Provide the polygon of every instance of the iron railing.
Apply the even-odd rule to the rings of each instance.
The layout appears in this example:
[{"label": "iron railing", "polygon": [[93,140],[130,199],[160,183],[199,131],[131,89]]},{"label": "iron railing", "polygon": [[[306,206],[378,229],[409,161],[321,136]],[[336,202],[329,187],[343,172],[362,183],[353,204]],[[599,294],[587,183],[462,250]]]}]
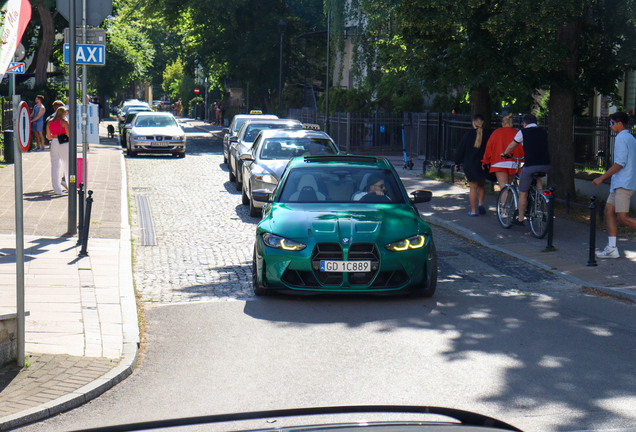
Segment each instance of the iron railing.
[{"label": "iron railing", "polygon": [[[365,114],[335,112],[329,116],[329,133],[342,151],[359,154],[372,153],[398,153],[403,151],[402,128],[404,128],[405,147],[409,156],[427,160],[439,160],[452,161],[459,143],[464,133],[472,128],[470,115],[462,114],[432,113],[416,113],[390,114],[378,112]],[[600,168],[606,170],[613,164],[613,146],[615,134],[610,130],[608,118],[575,117],[573,131],[575,154],[575,163],[578,168]],[[325,116],[312,109],[290,109],[289,117],[305,122],[317,123],[325,127]],[[501,127],[502,114],[492,116],[492,130]],[[522,115],[514,115],[514,126],[519,129],[523,124]],[[541,119],[540,126],[549,129],[548,121]],[[630,124],[630,131],[636,135],[633,119]]]}]

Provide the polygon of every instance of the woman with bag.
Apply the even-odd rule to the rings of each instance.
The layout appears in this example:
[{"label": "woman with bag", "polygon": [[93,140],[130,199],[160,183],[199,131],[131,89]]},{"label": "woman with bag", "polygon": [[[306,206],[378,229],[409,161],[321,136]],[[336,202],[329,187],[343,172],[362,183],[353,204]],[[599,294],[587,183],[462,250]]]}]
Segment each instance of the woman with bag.
[{"label": "woman with bag", "polygon": [[470,187],[469,198],[471,209],[467,216],[476,216],[486,214],[486,210],[483,205],[483,201],[485,194],[485,189],[486,171],[484,170],[481,162],[486,148],[486,143],[490,135],[490,130],[483,130],[484,118],[481,114],[477,114],[473,116],[472,125],[473,129],[465,133],[458,146],[455,159],[455,170],[459,170],[462,165]]},{"label": "woman with bag", "polygon": [[66,108],[62,106],[56,110],[54,118],[48,122],[46,130],[47,139],[51,140],[51,148],[50,152],[51,164],[51,176],[53,188],[56,194],[61,194],[63,191],[60,181],[59,171],[61,163],[63,169],[65,182],[64,186],[68,189],[69,181],[69,123],[66,119],[67,112]]}]

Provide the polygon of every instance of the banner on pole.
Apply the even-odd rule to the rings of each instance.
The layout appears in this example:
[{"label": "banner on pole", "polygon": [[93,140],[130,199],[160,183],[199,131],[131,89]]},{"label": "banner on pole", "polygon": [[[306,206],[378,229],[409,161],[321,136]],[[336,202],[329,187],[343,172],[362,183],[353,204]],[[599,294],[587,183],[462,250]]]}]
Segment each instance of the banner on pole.
[{"label": "banner on pole", "polygon": [[[87,140],[88,144],[99,144],[99,104],[88,104],[87,111],[88,116],[87,117]],[[83,105],[78,102],[77,107],[76,123],[77,125],[77,139],[78,143],[81,143],[83,135],[82,121]]]},{"label": "banner on pole", "polygon": [[29,0],[6,0],[0,9],[0,33],[2,40],[2,44],[0,50],[0,80],[4,77],[6,71],[9,65],[13,60],[17,46],[21,39],[27,25],[31,18],[31,5]]}]

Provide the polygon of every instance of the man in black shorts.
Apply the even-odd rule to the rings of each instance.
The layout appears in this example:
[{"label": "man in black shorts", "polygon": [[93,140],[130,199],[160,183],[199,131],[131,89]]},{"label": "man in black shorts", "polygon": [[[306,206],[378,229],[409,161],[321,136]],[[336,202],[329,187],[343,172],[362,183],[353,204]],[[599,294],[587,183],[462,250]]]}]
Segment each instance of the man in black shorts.
[{"label": "man in black shorts", "polygon": [[[522,144],[525,156],[524,165],[520,173],[519,188],[520,193],[519,202],[519,211],[518,218],[512,221],[512,225],[524,226],[524,220],[525,210],[527,206],[527,196],[532,180],[532,174],[539,172],[547,173],[550,168],[550,159],[548,147],[548,136],[545,130],[537,126],[537,118],[532,114],[527,114],[523,116],[524,125],[524,129],[520,130],[502,155],[502,157],[511,153],[517,145]],[[537,180],[537,189],[541,190],[541,179]]]}]

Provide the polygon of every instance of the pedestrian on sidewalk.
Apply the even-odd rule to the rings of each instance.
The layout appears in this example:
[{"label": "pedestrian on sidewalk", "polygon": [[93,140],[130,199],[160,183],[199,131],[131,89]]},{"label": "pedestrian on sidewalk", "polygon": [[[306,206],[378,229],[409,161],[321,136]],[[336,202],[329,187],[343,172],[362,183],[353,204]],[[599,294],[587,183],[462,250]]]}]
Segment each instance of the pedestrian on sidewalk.
[{"label": "pedestrian on sidewalk", "polygon": [[[51,177],[53,189],[56,194],[61,194],[63,185],[60,181],[59,170],[61,165],[64,173],[65,185],[68,190],[69,182],[69,138],[70,134],[69,129],[69,123],[66,119],[67,111],[65,107],[59,107],[56,111],[54,118],[48,123],[46,133],[48,138],[51,142],[50,159],[51,157]],[[66,142],[60,142],[61,138]],[[60,136],[66,135],[66,138]]]},{"label": "pedestrian on sidewalk", "polygon": [[630,201],[633,194],[636,189],[636,140],[628,130],[629,116],[623,112],[615,112],[609,116],[611,129],[617,134],[614,145],[614,165],[604,174],[592,181],[592,186],[598,186],[605,180],[611,177],[610,194],[607,200],[604,214],[607,222],[608,244],[603,251],[597,253],[597,258],[619,258],[619,253],[616,244],[618,222],[636,231],[636,219],[629,217]]},{"label": "pedestrian on sidewalk", "polygon": [[216,115],[216,124],[220,126],[222,126],[222,110],[223,108],[220,100],[219,100],[216,105],[215,109]]},{"label": "pedestrian on sidewalk", "polygon": [[[525,160],[524,165],[519,178],[519,192],[518,219],[513,219],[511,223],[517,226],[524,226],[525,210],[527,206],[527,197],[532,181],[532,174],[541,172],[546,173],[550,170],[550,158],[548,146],[548,136],[546,131],[542,128],[538,127],[536,117],[532,114],[527,114],[523,116],[524,128],[518,132],[512,141],[502,155],[510,155],[520,143],[523,147]],[[542,191],[542,182],[540,178],[537,179],[537,190]]]},{"label": "pedestrian on sidewalk", "polygon": [[[511,184],[517,169],[516,162],[508,159],[504,159],[500,156],[503,153],[519,131],[514,126],[513,114],[509,114],[502,119],[502,127],[493,131],[487,143],[482,164],[489,167],[489,172],[496,176],[500,191],[507,184]],[[521,158],[525,155],[522,147],[516,147],[512,154],[514,157]]]},{"label": "pedestrian on sidewalk", "polygon": [[490,130],[483,130],[484,118],[481,114],[477,114],[473,116],[472,125],[473,129],[465,133],[458,146],[455,158],[455,170],[459,170],[462,165],[470,187],[469,198],[471,210],[468,214],[470,216],[478,216],[478,214],[486,214],[486,210],[483,205],[483,201],[485,194],[485,181],[487,177],[487,173],[484,169],[482,163],[488,139],[490,135]]},{"label": "pedestrian on sidewalk", "polygon": [[43,134],[44,120],[44,115],[46,110],[43,104],[44,96],[38,94],[35,99],[36,103],[33,110],[31,122],[31,129],[34,134],[35,139],[36,147],[33,151],[45,151],[45,143]]}]

